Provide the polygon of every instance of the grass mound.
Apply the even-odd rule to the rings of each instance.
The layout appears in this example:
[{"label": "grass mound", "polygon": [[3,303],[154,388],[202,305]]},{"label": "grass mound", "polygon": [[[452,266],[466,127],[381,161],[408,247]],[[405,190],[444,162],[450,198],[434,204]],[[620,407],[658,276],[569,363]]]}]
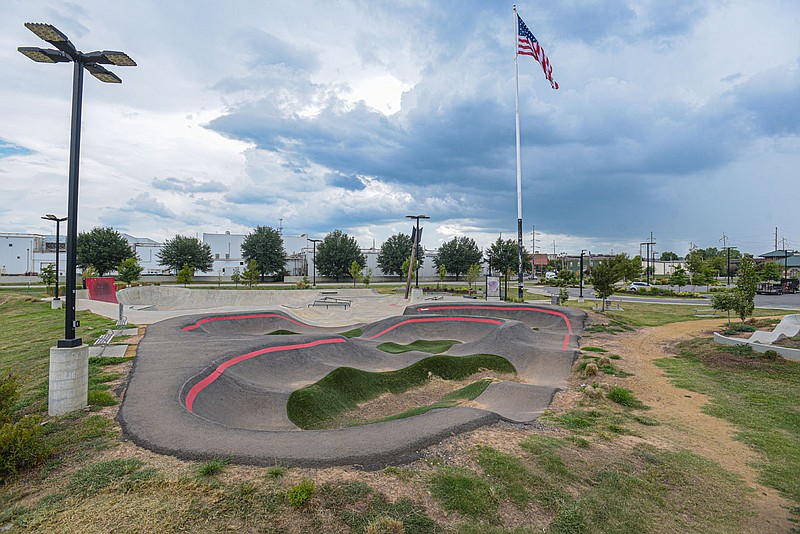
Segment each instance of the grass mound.
[{"label": "grass mound", "polygon": [[435,354],[440,354],[448,351],[454,345],[461,342],[452,340],[418,340],[406,345],[390,342],[381,344],[377,348],[387,353],[396,354],[411,351],[417,351]]},{"label": "grass mound", "polygon": [[356,409],[358,404],[374,398],[384,393],[398,394],[423,384],[433,375],[446,380],[462,380],[481,370],[488,369],[503,373],[516,373],[512,363],[500,356],[485,354],[467,356],[433,356],[423,359],[408,367],[399,370],[380,373],[364,371],[348,367],[338,368],[316,383],[293,392],[289,398],[287,405],[287,413],[290,420],[299,427],[305,429],[314,429],[323,428],[328,420],[334,419],[342,413]]}]

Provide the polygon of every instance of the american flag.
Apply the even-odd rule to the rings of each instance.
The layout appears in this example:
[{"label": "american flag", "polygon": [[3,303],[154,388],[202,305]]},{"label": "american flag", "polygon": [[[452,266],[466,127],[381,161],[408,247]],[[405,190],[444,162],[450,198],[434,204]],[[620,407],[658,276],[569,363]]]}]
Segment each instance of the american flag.
[{"label": "american flag", "polygon": [[540,64],[548,81],[553,89],[559,89],[558,83],[553,80],[552,75],[552,67],[547,56],[537,40],[521,18],[517,16],[518,25],[517,36],[517,53],[520,55],[526,55],[535,58]]}]

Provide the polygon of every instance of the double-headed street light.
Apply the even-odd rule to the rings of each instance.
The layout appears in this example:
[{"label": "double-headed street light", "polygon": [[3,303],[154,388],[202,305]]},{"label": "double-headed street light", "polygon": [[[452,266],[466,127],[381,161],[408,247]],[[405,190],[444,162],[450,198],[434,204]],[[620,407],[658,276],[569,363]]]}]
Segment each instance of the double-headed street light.
[{"label": "double-headed street light", "polygon": [[[419,264],[416,258],[416,254],[420,240],[420,232],[419,223],[420,219],[430,219],[430,217],[426,215],[407,215],[406,218],[412,219],[416,219],[416,232],[413,246],[411,263],[409,266],[409,272],[413,264],[415,268],[415,287],[419,288]],[[408,298],[407,293],[405,298]]]},{"label": "double-headed street light", "polygon": [[83,78],[83,68],[104,83],[122,83],[121,79],[101,65],[136,66],[135,62],[124,52],[114,51],[99,51],[84,53],[78,50],[61,31],[49,24],[41,23],[25,23],[26,27],[43,40],[53,45],[56,49],[45,49],[33,47],[19,47],[18,51],[36,62],[47,63],[74,62],[69,173],[66,287],[65,337],[57,342],[59,348],[79,347],[83,342],[74,335],[77,324],[75,317],[76,299],[75,276],[77,265],[77,224],[79,163]]},{"label": "double-headed street light", "polygon": [[56,276],[55,293],[54,300],[59,302],[59,267],[60,245],[60,223],[67,220],[67,217],[59,218],[53,214],[48,214],[45,216],[40,217],[45,220],[55,221],[56,223]]}]

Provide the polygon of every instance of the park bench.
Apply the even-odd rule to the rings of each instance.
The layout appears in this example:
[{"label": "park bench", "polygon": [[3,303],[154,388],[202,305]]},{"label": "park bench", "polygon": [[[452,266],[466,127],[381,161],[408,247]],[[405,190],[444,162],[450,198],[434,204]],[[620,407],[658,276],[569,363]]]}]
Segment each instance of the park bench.
[{"label": "park bench", "polygon": [[337,298],[331,297],[322,297],[309,304],[308,307],[312,307],[323,306],[327,309],[331,306],[338,307],[342,307],[346,309],[351,305],[351,301],[346,299]]},{"label": "park bench", "polygon": [[95,342],[94,345],[103,345],[108,346],[114,336],[114,332],[112,330],[108,330],[105,334],[101,335]]}]

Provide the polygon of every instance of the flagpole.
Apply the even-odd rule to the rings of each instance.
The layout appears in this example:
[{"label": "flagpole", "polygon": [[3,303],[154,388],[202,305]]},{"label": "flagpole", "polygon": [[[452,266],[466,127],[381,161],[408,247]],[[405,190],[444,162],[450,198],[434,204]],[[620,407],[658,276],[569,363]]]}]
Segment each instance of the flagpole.
[{"label": "flagpole", "polygon": [[522,248],[523,244],[522,229],[522,196],[521,177],[520,132],[519,93],[518,70],[518,17],[516,9],[516,4],[513,5],[514,19],[514,44],[515,56],[514,60],[515,78],[516,131],[516,175],[517,181],[518,241],[518,298],[523,300],[523,259]]}]

